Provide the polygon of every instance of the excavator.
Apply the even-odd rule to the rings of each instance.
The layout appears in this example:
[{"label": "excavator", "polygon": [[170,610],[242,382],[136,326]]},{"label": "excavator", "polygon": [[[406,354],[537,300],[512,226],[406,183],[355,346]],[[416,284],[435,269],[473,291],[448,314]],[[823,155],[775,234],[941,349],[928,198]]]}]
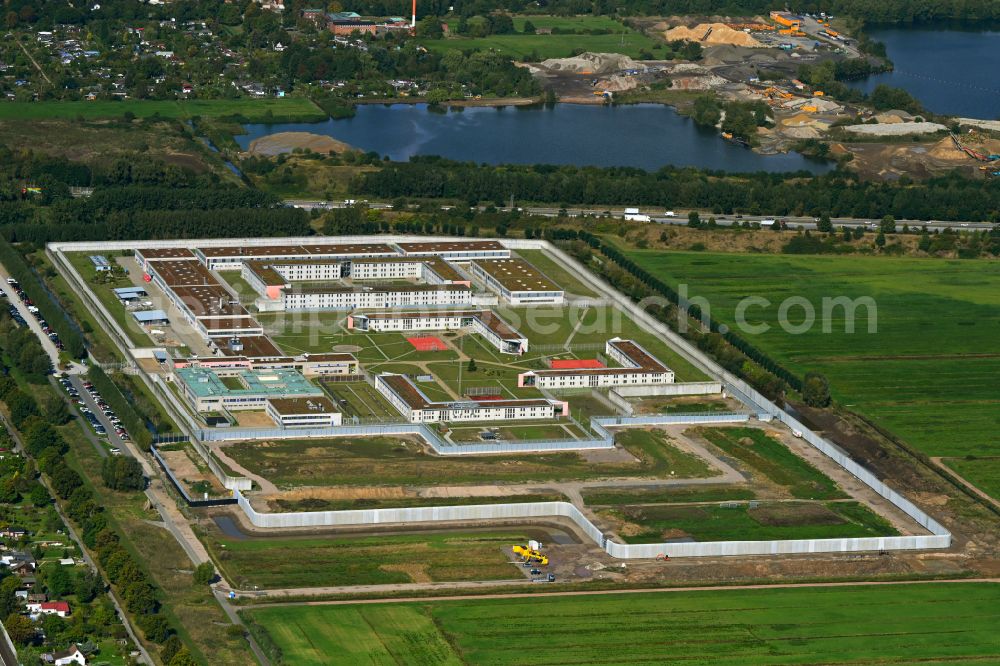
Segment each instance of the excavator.
[{"label": "excavator", "polygon": [[529,563],[537,563],[543,566],[548,565],[549,561],[548,557],[538,551],[527,546],[513,545],[513,551],[514,553],[521,556],[524,562]]}]

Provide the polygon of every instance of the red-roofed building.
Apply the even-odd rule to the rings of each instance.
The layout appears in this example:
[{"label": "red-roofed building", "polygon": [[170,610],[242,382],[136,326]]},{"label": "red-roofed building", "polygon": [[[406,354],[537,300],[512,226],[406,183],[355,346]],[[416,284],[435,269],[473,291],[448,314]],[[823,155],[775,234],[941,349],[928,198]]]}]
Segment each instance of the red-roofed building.
[{"label": "red-roofed building", "polygon": [[70,613],[70,607],[68,603],[64,601],[51,601],[49,602],[36,602],[28,603],[26,607],[29,613],[35,615],[56,615],[63,618],[67,617]]}]

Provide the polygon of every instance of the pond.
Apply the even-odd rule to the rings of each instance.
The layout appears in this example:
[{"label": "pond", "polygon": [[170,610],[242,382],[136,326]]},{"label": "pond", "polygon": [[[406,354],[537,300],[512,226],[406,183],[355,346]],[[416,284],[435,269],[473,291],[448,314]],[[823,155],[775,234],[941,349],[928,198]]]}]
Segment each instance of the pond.
[{"label": "pond", "polygon": [[653,170],[669,165],[738,172],[787,172],[803,170],[819,174],[831,170],[834,165],[798,154],[761,155],[722,139],[717,131],[701,128],[669,107],[656,104],[611,106],[558,104],[544,107],[475,107],[435,111],[425,105],[397,104],[391,105],[359,105],[355,117],[318,123],[253,124],[245,126],[248,133],[235,138],[245,150],[252,140],[279,132],[309,132],[328,135],[362,150],[389,156],[393,161],[405,161],[416,155],[436,155],[455,160],[495,164],[564,164],[607,167],[627,166]]}]

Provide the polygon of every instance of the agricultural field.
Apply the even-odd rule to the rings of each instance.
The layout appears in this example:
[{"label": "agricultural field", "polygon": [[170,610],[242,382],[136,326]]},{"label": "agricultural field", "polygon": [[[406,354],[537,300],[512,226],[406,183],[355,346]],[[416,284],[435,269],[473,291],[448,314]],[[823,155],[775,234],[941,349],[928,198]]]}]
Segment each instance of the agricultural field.
[{"label": "agricultural field", "polygon": [[383,534],[375,536],[269,537],[250,539],[235,539],[224,536],[212,528],[202,539],[213,554],[227,579],[240,588],[247,589],[257,586],[264,589],[451,581],[498,580],[516,579],[521,575],[505,551],[512,544],[525,541],[527,537],[516,532],[459,532],[416,534]]},{"label": "agricultural field", "polygon": [[[658,42],[643,34],[633,30],[610,18],[585,16],[563,17],[530,16],[514,18],[515,34],[495,35],[479,38],[473,38],[457,36],[445,39],[420,41],[428,49],[441,52],[453,49],[465,51],[493,49],[517,59],[529,58],[533,60],[570,57],[574,52],[586,51],[605,53],[620,53],[639,59],[643,50],[655,53],[654,49]],[[523,34],[524,23],[529,20],[538,28],[557,28],[562,31],[599,31],[607,34]]]},{"label": "agricultural field", "polygon": [[[772,301],[769,308],[750,308],[748,322],[770,324],[768,332],[745,337],[797,373],[813,370],[828,376],[835,399],[884,427],[927,455],[948,458],[991,455],[989,444],[1000,426],[1000,357],[996,343],[1000,320],[1000,264],[994,262],[912,258],[742,255],[677,252],[632,251],[629,255],[645,268],[658,274],[669,284],[687,283],[690,295],[707,297],[715,319],[732,325],[736,305],[744,296],[761,295]],[[821,317],[823,297],[871,297],[877,305],[877,333],[868,333],[866,309],[859,307],[855,333],[845,333],[843,308],[836,309],[830,332],[823,332],[820,322],[801,335],[789,335],[778,326],[778,303],[790,296],[805,296]],[[977,477],[985,480],[996,498],[997,488],[987,480],[1000,476],[1000,458],[977,460]],[[802,308],[795,307],[789,316],[795,324],[802,322]]]},{"label": "agricultural field", "polygon": [[215,118],[230,116],[242,116],[249,122],[281,121],[286,122],[305,122],[325,120],[328,116],[308,98],[287,97],[278,99],[188,100],[69,101],[59,101],[8,103],[0,105],[0,120],[86,119],[121,118],[128,112],[138,119],[156,116],[171,119],[187,120],[194,117]]},{"label": "agricultural field", "polygon": [[241,442],[226,446],[226,453],[253,473],[262,475],[281,487],[310,486],[352,486],[376,482],[385,486],[429,486],[443,484],[516,483],[618,477],[664,478],[672,472],[676,478],[699,478],[713,476],[717,473],[702,460],[673,446],[667,436],[658,431],[630,430],[620,434],[619,442],[639,460],[633,462],[591,463],[575,452],[479,457],[439,457],[426,453],[424,445],[413,440],[400,437],[341,438],[322,440],[284,440]]},{"label": "agricultural field", "polygon": [[533,665],[613,663],[644,664],[684,663],[720,666],[795,665],[837,663],[861,666],[919,661],[938,664],[996,663],[1000,658],[995,628],[1000,620],[1000,587],[989,584],[935,584],[592,595],[441,601],[428,600],[410,604],[369,604],[326,606],[286,606],[242,611],[257,636],[278,655],[277,664],[413,663],[418,664],[524,664],[528,654]]},{"label": "agricultural field", "polygon": [[700,436],[718,448],[725,454],[738,460],[756,475],[760,475],[769,481],[785,488],[790,496],[797,499],[827,500],[847,497],[831,479],[761,430],[752,428],[694,428],[687,433]]},{"label": "agricultural field", "polygon": [[769,540],[847,538],[898,535],[897,531],[887,522],[865,506],[856,502],[841,501],[824,503],[784,502],[760,503],[753,508],[743,502],[678,506],[623,506],[598,513],[613,525],[615,530],[626,543],[650,543],[673,540],[716,541],[736,540],[757,541]]}]

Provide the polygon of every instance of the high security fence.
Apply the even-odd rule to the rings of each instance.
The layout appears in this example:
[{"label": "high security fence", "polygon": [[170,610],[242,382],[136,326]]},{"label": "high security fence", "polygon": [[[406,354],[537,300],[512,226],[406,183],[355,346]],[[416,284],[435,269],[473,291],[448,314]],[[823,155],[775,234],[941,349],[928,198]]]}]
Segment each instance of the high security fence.
[{"label": "high security fence", "polygon": [[919,536],[753,541],[728,541],[688,543],[621,544],[611,540],[572,504],[567,502],[542,502],[332,511],[275,513],[258,513],[246,498],[237,492],[237,502],[255,527],[277,529],[310,527],[314,528],[409,523],[424,523],[466,521],[509,520],[561,517],[571,519],[583,533],[612,557],[623,559],[653,558],[658,556],[677,557],[709,557],[743,555],[764,555],[925,549],[948,547],[947,536]]},{"label": "high security fence", "polygon": [[[662,554],[674,557],[944,548],[950,545],[951,535],[943,526],[861,466],[833,444],[821,438],[742,381],[719,367],[688,341],[648,314],[644,309],[610,287],[563,251],[544,240],[504,239],[503,244],[512,249],[544,249],[573,274],[607,298],[596,299],[617,304],[639,324],[659,334],[687,360],[713,378],[721,379],[727,391],[755,410],[761,421],[776,418],[932,533],[928,536],[748,542],[743,541],[669,544],[618,544],[609,540],[573,506],[565,503],[515,504],[480,506],[372,510],[360,512],[321,512],[301,514],[258,514],[236,490],[240,505],[255,524],[262,526],[300,526],[305,519],[312,525],[355,524],[341,521],[356,520],[365,525],[397,519],[402,521],[467,520],[478,514],[485,518],[525,518],[555,515],[568,517],[614,557],[652,557]],[[636,418],[594,419],[591,426],[599,439],[582,441],[457,444],[445,441],[429,426],[419,424],[343,427],[332,433],[327,429],[313,431],[293,430],[230,430],[224,433],[202,430],[192,433],[211,441],[257,437],[324,437],[355,434],[416,434],[423,437],[442,455],[525,452],[608,447],[613,438],[607,427],[691,423],[723,422],[718,414]],[[119,345],[131,355],[132,342],[89,289],[78,289],[75,283],[83,284],[82,278],[62,254],[67,251],[109,252],[116,250],[164,246],[162,241],[52,243],[47,246],[56,264],[75,278],[71,283],[75,291],[103,315]],[[249,246],[273,244],[273,238],[187,240],[184,246],[215,246],[237,244]],[[341,242],[399,242],[411,239],[405,235],[342,237]],[[196,438],[192,441],[216,473],[227,477]],[[314,242],[315,238],[284,238],[282,242]],[[452,237],[427,237],[426,241],[453,241]],[[748,420],[749,416],[741,413],[728,422]]]}]

